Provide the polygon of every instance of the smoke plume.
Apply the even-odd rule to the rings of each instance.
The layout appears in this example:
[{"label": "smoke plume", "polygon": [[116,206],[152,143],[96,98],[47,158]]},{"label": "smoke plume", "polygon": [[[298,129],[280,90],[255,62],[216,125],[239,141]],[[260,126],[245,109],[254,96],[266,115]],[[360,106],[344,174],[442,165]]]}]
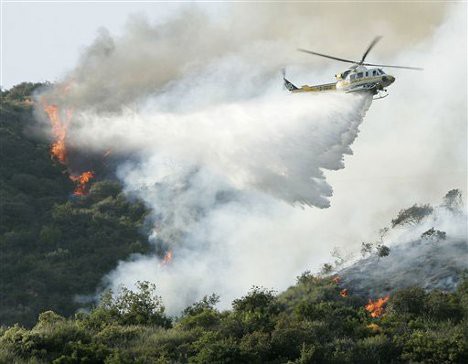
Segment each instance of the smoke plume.
[{"label": "smoke plume", "polygon": [[[261,231],[286,219],[294,205],[328,207],[332,189],[324,177],[323,169],[335,170],[343,168],[343,156],[351,153],[350,146],[358,134],[358,128],[372,99],[367,95],[326,94],[322,95],[291,95],[269,92],[265,97],[211,106],[196,111],[173,113],[157,111],[158,98],[150,100],[151,107],[144,111],[128,110],[122,114],[106,116],[83,112],[79,117],[80,122],[70,134],[70,139],[74,146],[101,152],[118,146],[119,153],[131,154],[132,158],[119,167],[117,172],[128,193],[142,199],[152,210],[151,222],[154,226],[150,241],[160,251],[173,251],[173,261],[169,264],[161,264],[161,254],[147,257],[136,257],[132,262],[124,262],[109,276],[112,283],[131,285],[139,279],[155,280],[171,311],[176,312],[189,302],[211,292],[218,292],[228,302],[258,278],[258,263],[252,266],[252,259],[271,251],[270,236],[261,237]],[[272,286],[283,273],[271,274],[273,260],[265,263],[264,275],[274,278],[267,283]],[[284,235],[282,251],[287,255],[289,241]]]},{"label": "smoke plume", "polygon": [[[142,199],[151,210],[152,232],[148,240],[156,247],[153,256],[135,256],[119,265],[105,280],[112,288],[122,284],[132,287],[137,280],[154,280],[170,311],[174,313],[193,301],[213,292],[221,295],[224,306],[255,284],[282,289],[300,272],[323,261],[333,245],[348,244],[374,232],[383,220],[408,203],[408,194],[433,193],[434,185],[422,181],[416,192],[406,186],[393,195],[387,194],[395,188],[394,180],[366,181],[366,175],[382,170],[400,174],[408,168],[404,157],[397,161],[387,156],[420,156],[414,146],[425,142],[417,134],[418,127],[431,137],[438,132],[439,147],[452,151],[456,158],[449,161],[434,150],[427,154],[429,160],[411,168],[414,173],[427,174],[430,161],[439,160],[460,169],[460,139],[440,128],[440,114],[448,105],[456,107],[450,121],[463,128],[463,95],[456,94],[449,97],[435,87],[434,79],[426,75],[397,74],[396,95],[384,100],[388,105],[369,109],[368,117],[374,124],[364,139],[370,143],[359,146],[360,155],[345,159],[348,164],[357,159],[349,175],[329,173],[344,168],[344,156],[349,154],[371,101],[370,96],[333,93],[292,95],[281,89],[280,68],[287,64],[295,64],[289,71],[293,80],[326,81],[342,66],[319,60],[314,61],[293,51],[297,47],[308,47],[358,59],[374,34],[385,34],[387,44],[373,54],[373,61],[385,56],[386,61],[426,67],[454,82],[452,67],[439,70],[441,51],[460,43],[459,29],[465,19],[453,10],[444,18],[444,6],[439,4],[409,5],[365,4],[372,16],[360,17],[364,4],[335,4],[278,4],[258,5],[244,4],[217,8],[210,14],[191,6],[167,22],[151,24],[149,20],[138,16],[132,18],[124,35],[116,37],[103,30],[64,82],[69,88],[64,95],[58,86],[44,95],[56,103],[76,110],[67,134],[73,148],[102,153],[110,149],[122,159],[117,173],[128,194]],[[463,73],[463,57],[458,49],[450,61]],[[455,186],[446,184],[461,181],[458,177],[434,184],[445,191]],[[394,131],[415,134],[399,140]],[[435,100],[428,111],[423,108],[429,102],[420,96]],[[162,259],[163,253],[171,251],[172,262]],[[342,29],[343,21],[357,25]]]},{"label": "smoke plume", "polygon": [[353,292],[375,297],[391,294],[396,290],[414,286],[418,286],[428,290],[439,289],[446,291],[453,291],[468,268],[468,250],[466,216],[462,211],[449,209],[444,206],[437,206],[430,214],[417,224],[408,226],[403,226],[390,230],[389,235],[384,240],[390,247],[390,255],[383,257],[379,257],[375,254],[359,261],[339,271],[338,274],[343,278],[342,283],[344,287],[350,287]]}]

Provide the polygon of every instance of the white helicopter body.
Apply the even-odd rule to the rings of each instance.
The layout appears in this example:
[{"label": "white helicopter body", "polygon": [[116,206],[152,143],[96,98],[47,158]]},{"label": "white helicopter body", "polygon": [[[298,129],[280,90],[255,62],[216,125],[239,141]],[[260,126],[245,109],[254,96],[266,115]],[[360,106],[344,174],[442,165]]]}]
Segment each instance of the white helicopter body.
[{"label": "white helicopter body", "polygon": [[[347,93],[356,92],[369,92],[374,95],[379,94],[375,99],[379,99],[387,96],[385,89],[395,81],[395,77],[385,73],[381,67],[400,68],[404,69],[421,70],[422,68],[401,66],[381,65],[373,64],[364,62],[367,55],[370,51],[380,39],[382,37],[376,37],[371,43],[362,57],[361,61],[355,61],[336,57],[301,49],[298,51],[353,64],[350,68],[343,72],[335,75],[336,82],[317,85],[306,85],[298,87],[285,78],[285,74],[283,69],[283,78],[285,87],[290,91],[294,93],[305,92],[338,91],[342,91]],[[365,66],[373,66],[371,69]]]}]

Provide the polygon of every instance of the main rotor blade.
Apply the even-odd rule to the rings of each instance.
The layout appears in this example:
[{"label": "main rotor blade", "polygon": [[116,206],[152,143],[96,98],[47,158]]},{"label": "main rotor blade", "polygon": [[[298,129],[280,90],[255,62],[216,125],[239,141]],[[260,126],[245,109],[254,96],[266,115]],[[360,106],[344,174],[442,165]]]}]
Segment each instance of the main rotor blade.
[{"label": "main rotor blade", "polygon": [[307,50],[303,49],[299,49],[297,50],[306,53],[323,57],[340,61],[350,63],[359,63],[356,61],[350,60],[336,57],[323,54]]},{"label": "main rotor blade", "polygon": [[360,62],[360,64],[364,64],[363,63],[368,54],[371,50],[377,43],[382,37],[380,36],[376,36],[378,37],[375,37],[368,47],[364,54],[363,54],[362,58]]},{"label": "main rotor blade", "polygon": [[376,64],[366,63],[362,63],[362,65],[369,66],[373,66],[389,68],[409,69],[412,70],[419,70],[421,71],[425,69],[418,67],[401,66],[387,65]]}]

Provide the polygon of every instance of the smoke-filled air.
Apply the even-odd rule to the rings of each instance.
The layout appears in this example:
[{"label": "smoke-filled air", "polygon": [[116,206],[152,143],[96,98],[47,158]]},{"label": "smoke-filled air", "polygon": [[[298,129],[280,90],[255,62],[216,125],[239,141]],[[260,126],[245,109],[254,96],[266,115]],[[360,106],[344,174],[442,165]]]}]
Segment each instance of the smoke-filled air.
[{"label": "smoke-filled air", "polygon": [[[174,314],[207,294],[220,294],[223,308],[254,284],[283,290],[305,269],[316,269],[329,258],[330,251],[337,246],[347,253],[357,249],[363,240],[373,239],[401,208],[417,203],[435,203],[450,189],[466,190],[466,49],[466,17],[460,5],[428,4],[364,4],[375,12],[370,17],[358,17],[362,4],[284,4],[224,4],[208,9],[192,4],[161,22],[140,14],[130,17],[123,33],[115,35],[102,28],[64,79],[37,94],[36,115],[52,140],[55,159],[67,166],[78,196],[87,193],[87,185],[101,176],[86,168],[86,156],[111,161],[112,172],[121,182],[128,197],[139,199],[151,210],[146,222],[151,253],[129,257],[103,278],[102,288],[133,287],[138,280],[154,282],[169,312]],[[419,65],[425,71],[387,70],[397,77],[386,100],[372,101],[372,95],[333,92],[290,94],[282,86],[281,68],[285,68],[288,78],[299,85],[333,81],[333,75],[346,69],[342,64],[295,52],[298,47],[308,48],[358,59],[374,35],[385,36],[370,56],[377,63]],[[466,234],[466,220],[458,218],[444,225],[446,233]],[[393,234],[387,244],[402,241]],[[425,23],[414,22],[414,17],[424,17]],[[325,22],[323,14],[332,14]]]}]

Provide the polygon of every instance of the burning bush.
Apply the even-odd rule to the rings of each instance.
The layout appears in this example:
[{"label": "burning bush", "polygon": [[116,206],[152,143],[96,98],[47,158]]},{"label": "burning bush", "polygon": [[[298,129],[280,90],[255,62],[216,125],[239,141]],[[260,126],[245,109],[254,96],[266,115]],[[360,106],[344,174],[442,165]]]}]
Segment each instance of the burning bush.
[{"label": "burning bush", "polygon": [[390,298],[390,296],[387,296],[379,298],[377,300],[373,300],[369,299],[369,301],[365,308],[370,314],[372,318],[377,318],[382,316],[384,312],[384,306],[388,301]]},{"label": "burning bush", "polygon": [[53,141],[50,148],[51,157],[55,159],[68,168],[70,180],[74,182],[76,186],[73,192],[74,196],[83,196],[87,194],[89,189],[89,183],[95,176],[94,172],[90,171],[86,171],[79,173],[72,171],[69,165],[69,152],[67,144],[67,134],[73,116],[73,112],[71,108],[66,108],[65,110],[61,110],[59,106],[54,104],[49,104],[43,96],[41,99],[43,109],[51,124],[51,130],[53,138]]}]

